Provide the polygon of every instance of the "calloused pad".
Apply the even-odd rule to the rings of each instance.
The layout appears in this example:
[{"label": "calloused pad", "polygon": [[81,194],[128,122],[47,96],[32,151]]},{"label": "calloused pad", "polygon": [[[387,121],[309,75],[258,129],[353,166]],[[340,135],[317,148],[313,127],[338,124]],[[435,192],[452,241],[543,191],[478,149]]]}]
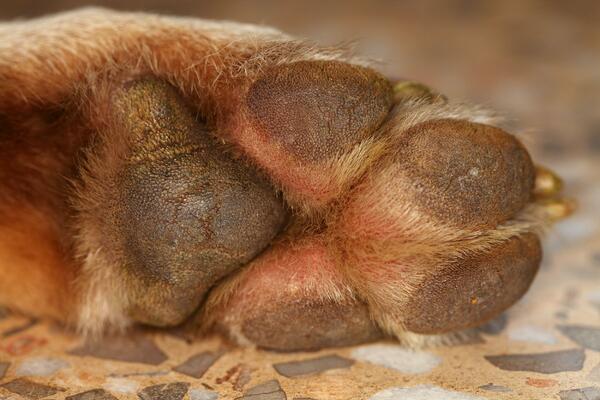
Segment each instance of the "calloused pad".
[{"label": "calloused pad", "polygon": [[320,236],[302,238],[292,242],[285,241],[274,246],[254,261],[250,267],[235,278],[236,287],[225,307],[214,311],[215,315],[210,316],[218,328],[241,342],[249,342],[265,348],[277,350],[307,350],[325,347],[350,345],[374,340],[382,337],[382,333],[370,317],[367,305],[359,299],[352,296],[352,289],[344,282],[344,278],[337,269],[333,255]]},{"label": "calloused pad", "polygon": [[475,326],[494,317],[510,306],[526,292],[538,270],[541,259],[541,247],[538,237],[532,234],[527,234],[520,237],[514,237],[507,241],[494,247],[490,250],[474,256],[468,256],[454,262],[427,277],[413,292],[403,312],[404,327],[408,330],[416,333],[431,334],[443,333]]},{"label": "calloused pad", "polygon": [[281,229],[286,220],[287,210],[269,183],[256,171],[229,155],[226,148],[218,143],[204,126],[194,118],[172,86],[153,80],[139,80],[128,84],[116,95],[115,104],[129,136],[132,140],[127,158],[117,179],[118,205],[114,211],[114,223],[122,241],[123,267],[140,282],[131,294],[130,315],[138,321],[155,325],[170,325],[181,322],[197,308],[208,290],[215,282],[246,263],[263,250]]},{"label": "calloused pad", "polygon": [[332,165],[343,154],[353,150],[366,139],[372,138],[376,131],[386,118],[393,105],[393,92],[391,83],[373,69],[337,61],[300,61],[265,68],[241,96],[239,107],[225,133],[231,141],[235,143],[283,189],[287,200],[300,207],[318,208],[326,205],[340,195],[348,181],[357,177],[347,168],[342,177]]},{"label": "calloused pad", "polygon": [[391,85],[384,77],[370,69],[360,67],[345,63],[332,61],[306,61],[276,66],[267,70],[252,84],[246,98],[247,106],[257,127],[292,155],[302,161],[311,162],[326,160],[355,145],[362,139],[369,137],[382,122],[389,112],[392,96]]}]

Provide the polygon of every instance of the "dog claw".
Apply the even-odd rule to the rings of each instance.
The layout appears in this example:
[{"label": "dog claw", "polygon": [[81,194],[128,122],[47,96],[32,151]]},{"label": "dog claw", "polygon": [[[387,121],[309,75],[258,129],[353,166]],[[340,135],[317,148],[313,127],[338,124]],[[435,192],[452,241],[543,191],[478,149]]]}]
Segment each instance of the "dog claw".
[{"label": "dog claw", "polygon": [[401,102],[407,100],[407,99],[422,98],[432,103],[437,102],[444,103],[448,102],[446,96],[437,93],[427,86],[421,83],[412,81],[400,81],[394,85],[393,90],[396,102]]},{"label": "dog claw", "polygon": [[577,206],[575,201],[571,199],[544,199],[541,203],[546,214],[550,220],[555,221],[563,219],[569,216],[576,210]]},{"label": "dog claw", "polygon": [[550,197],[558,193],[562,190],[563,184],[562,180],[553,172],[545,167],[537,166],[536,169],[536,174],[534,188],[534,195],[538,197]]}]

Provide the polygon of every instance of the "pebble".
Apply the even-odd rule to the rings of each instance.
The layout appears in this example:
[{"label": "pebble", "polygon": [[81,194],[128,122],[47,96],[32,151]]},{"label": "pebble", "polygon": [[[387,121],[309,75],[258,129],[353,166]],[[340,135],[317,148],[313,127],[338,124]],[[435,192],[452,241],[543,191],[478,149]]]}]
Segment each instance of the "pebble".
[{"label": "pebble", "polygon": [[374,345],[359,347],[352,352],[352,357],[358,360],[367,362],[398,371],[407,374],[419,374],[426,373],[432,370],[440,364],[442,360],[439,356],[426,352],[409,350],[397,345],[376,344]]}]

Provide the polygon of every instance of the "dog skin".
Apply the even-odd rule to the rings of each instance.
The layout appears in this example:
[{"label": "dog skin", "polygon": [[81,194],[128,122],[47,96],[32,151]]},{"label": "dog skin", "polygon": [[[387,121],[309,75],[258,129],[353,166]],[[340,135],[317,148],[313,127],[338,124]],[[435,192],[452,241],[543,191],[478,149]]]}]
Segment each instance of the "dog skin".
[{"label": "dog skin", "polygon": [[167,328],[184,324],[200,335],[215,330],[239,343],[278,350],[304,350],[361,343],[389,336],[414,346],[448,342],[503,312],[528,290],[541,260],[540,234],[555,220],[568,214],[572,206],[559,198],[560,182],[549,170],[535,166],[520,140],[498,127],[503,122],[492,113],[475,106],[454,103],[422,85],[407,81],[393,82],[343,49],[319,47],[265,27],[95,9],[85,9],[34,20],[0,24],[0,304],[33,316],[52,318],[92,336],[125,330],[136,323]]}]

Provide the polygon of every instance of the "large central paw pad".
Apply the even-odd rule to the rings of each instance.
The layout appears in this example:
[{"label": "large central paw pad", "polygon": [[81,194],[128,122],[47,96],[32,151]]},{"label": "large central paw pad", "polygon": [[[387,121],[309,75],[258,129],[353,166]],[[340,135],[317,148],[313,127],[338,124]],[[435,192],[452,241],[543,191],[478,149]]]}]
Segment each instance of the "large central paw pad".
[{"label": "large central paw pad", "polygon": [[279,232],[285,222],[287,212],[283,203],[267,180],[240,161],[235,159],[213,138],[205,127],[194,119],[173,88],[164,83],[148,80],[131,83],[118,95],[115,102],[131,141],[126,159],[116,183],[119,197],[115,214],[115,223],[122,236],[123,267],[142,282],[139,289],[131,294],[130,315],[138,321],[156,325],[171,325],[180,322],[196,309],[207,292],[217,281],[249,261],[262,251]]}]

